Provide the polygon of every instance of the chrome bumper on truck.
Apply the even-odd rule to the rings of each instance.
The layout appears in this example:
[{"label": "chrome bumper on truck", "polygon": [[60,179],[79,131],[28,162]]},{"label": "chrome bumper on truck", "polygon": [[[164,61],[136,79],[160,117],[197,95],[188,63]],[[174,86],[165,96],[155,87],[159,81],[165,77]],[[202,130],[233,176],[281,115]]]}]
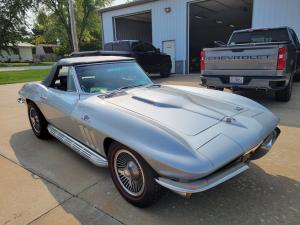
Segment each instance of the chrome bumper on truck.
[{"label": "chrome bumper on truck", "polygon": [[243,77],[244,79],[244,83],[242,84],[236,84],[230,83],[229,78],[230,80],[230,76],[207,76],[203,75],[199,78],[201,78],[202,85],[209,87],[230,88],[234,88],[234,87],[246,89],[258,89],[273,90],[277,90],[284,89],[288,84],[290,77],[288,76],[282,76],[278,77],[274,76],[269,77],[267,76],[247,76]]},{"label": "chrome bumper on truck", "polygon": [[201,179],[187,182],[182,182],[160,177],[155,180],[162,186],[175,192],[185,197],[190,197],[194,193],[202,192],[206,190],[210,189],[228,180],[249,169],[248,161],[259,159],[264,156],[272,147],[280,133],[280,129],[276,128],[263,142],[259,144],[257,148],[253,148],[238,158],[238,159],[222,168],[210,175]]}]

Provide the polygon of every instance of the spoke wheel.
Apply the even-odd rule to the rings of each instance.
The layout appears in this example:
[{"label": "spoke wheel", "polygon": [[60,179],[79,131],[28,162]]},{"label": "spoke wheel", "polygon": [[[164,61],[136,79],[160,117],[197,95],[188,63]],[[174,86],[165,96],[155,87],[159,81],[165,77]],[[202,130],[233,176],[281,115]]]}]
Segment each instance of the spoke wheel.
[{"label": "spoke wheel", "polygon": [[155,180],[158,175],[141,156],[135,151],[117,142],[113,142],[109,147],[108,152],[108,158],[109,168],[111,173],[112,179],[116,187],[119,192],[127,201],[136,206],[141,207],[145,207],[149,206],[155,202],[160,198],[162,192],[159,184]]},{"label": "spoke wheel", "polygon": [[27,104],[28,108],[28,116],[30,124],[34,133],[38,138],[42,139],[46,139],[50,138],[50,134],[48,133],[47,126],[48,124],[46,120],[41,112],[38,108],[33,102],[29,101]]},{"label": "spoke wheel", "polygon": [[125,191],[129,194],[136,197],[136,196],[140,196],[144,191],[145,187],[145,178],[144,173],[141,166],[136,158],[133,154],[128,151],[124,149],[120,149],[116,154],[114,158],[114,166],[115,174],[117,174],[117,177],[120,184]]},{"label": "spoke wheel", "polygon": [[41,131],[41,127],[40,122],[37,111],[36,110],[33,106],[31,109],[30,107],[29,116],[32,127],[36,133],[40,133]]}]

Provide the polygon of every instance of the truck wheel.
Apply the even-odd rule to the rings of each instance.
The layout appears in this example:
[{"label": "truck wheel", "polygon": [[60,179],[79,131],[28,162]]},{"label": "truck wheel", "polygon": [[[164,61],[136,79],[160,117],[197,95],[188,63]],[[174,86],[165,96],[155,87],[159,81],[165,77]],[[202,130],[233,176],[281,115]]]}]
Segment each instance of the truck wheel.
[{"label": "truck wheel", "polygon": [[171,68],[169,64],[167,63],[163,63],[165,64],[162,64],[160,72],[161,77],[165,78],[170,76],[171,70]]},{"label": "truck wheel", "polygon": [[220,91],[224,91],[224,87],[219,87],[207,86],[208,89],[219,90]]},{"label": "truck wheel", "polygon": [[41,139],[46,139],[50,138],[50,134],[48,133],[47,126],[48,124],[46,120],[39,109],[38,108],[33,102],[28,102],[28,115],[30,123],[31,126],[33,131],[36,136],[37,137]]},{"label": "truck wheel", "polygon": [[291,78],[287,86],[282,90],[276,91],[275,93],[275,97],[277,101],[288,102],[290,100],[292,92],[293,86],[293,78]]},{"label": "truck wheel", "polygon": [[132,150],[114,141],[110,146],[108,154],[109,167],[113,181],[116,187],[120,193],[127,201],[136,206],[141,207],[145,207],[149,206],[155,202],[160,198],[161,194],[161,186],[154,179],[158,176],[155,172],[145,161],[142,157]]},{"label": "truck wheel", "polygon": [[296,82],[300,82],[300,72],[298,73],[296,73],[294,77],[294,81]]}]

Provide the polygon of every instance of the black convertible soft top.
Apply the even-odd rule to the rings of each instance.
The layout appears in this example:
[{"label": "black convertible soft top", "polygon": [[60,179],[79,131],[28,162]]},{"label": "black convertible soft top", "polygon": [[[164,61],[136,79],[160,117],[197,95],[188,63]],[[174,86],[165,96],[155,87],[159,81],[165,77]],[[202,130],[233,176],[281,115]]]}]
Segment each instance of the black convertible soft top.
[{"label": "black convertible soft top", "polygon": [[133,58],[117,56],[90,56],[88,57],[78,57],[68,58],[64,58],[60,60],[52,66],[52,68],[49,74],[42,82],[42,84],[48,87],[50,86],[59,68],[61,68],[63,66],[71,66],[78,65],[95,63],[112,62],[125,61],[134,60]]}]

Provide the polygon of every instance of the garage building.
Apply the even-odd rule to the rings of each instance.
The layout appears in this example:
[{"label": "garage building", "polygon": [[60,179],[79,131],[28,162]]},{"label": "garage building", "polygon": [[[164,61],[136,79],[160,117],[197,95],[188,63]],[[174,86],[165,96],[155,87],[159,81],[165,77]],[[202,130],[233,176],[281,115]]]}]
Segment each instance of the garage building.
[{"label": "garage building", "polygon": [[155,47],[172,56],[173,66],[172,71],[181,74],[187,74],[195,70],[193,63],[198,60],[200,51],[205,47],[212,47],[215,41],[227,42],[233,30],[252,28],[265,28],[283,26],[288,26],[294,29],[300,38],[300,0],[194,0],[138,0],[130,3],[110,7],[99,10],[99,14],[102,22],[103,38],[103,43],[119,40],[141,40],[152,43]]}]

